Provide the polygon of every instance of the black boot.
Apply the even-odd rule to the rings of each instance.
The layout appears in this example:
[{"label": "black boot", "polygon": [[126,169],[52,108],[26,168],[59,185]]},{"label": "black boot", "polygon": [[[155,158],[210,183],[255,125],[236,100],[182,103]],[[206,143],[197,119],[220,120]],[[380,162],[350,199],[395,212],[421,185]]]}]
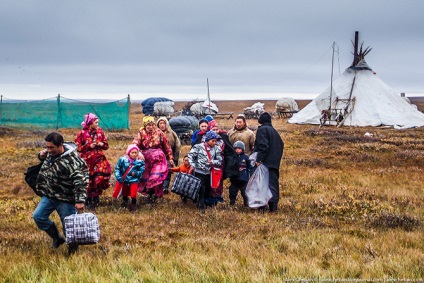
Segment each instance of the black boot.
[{"label": "black boot", "polygon": [[131,199],[131,202],[129,207],[129,211],[133,213],[136,211],[136,199]]},{"label": "black boot", "polygon": [[152,204],[156,202],[157,198],[156,194],[153,192],[149,192],[148,197],[148,203]]},{"label": "black boot", "polygon": [[120,207],[124,209],[127,207],[128,203],[128,196],[124,196]]},{"label": "black boot", "polygon": [[85,201],[85,207],[89,210],[91,210],[93,208],[92,205],[93,200],[92,197],[87,197]]},{"label": "black boot", "polygon": [[93,202],[92,207],[93,205],[93,210],[94,210],[98,207],[100,202],[100,198],[99,196],[95,196],[94,198],[93,196]]},{"label": "black boot", "polygon": [[52,224],[46,231],[46,232],[52,239],[52,246],[53,248],[57,248],[65,242],[65,240],[60,234],[55,224]]},{"label": "black boot", "polygon": [[74,243],[70,243],[68,246],[68,255],[71,255],[77,252],[78,250],[78,244]]},{"label": "black boot", "polygon": [[269,212],[276,212],[277,210],[278,203],[274,202],[269,202],[268,204],[269,208]]}]

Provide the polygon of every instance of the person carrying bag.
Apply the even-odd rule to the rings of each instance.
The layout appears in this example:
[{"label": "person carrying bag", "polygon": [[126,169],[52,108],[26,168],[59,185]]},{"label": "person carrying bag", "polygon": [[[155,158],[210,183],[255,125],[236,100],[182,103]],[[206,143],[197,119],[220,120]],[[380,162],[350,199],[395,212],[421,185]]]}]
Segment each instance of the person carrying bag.
[{"label": "person carrying bag", "polygon": [[[195,176],[199,178],[202,183],[199,192],[199,196],[197,206],[202,212],[208,206],[212,206],[212,204],[205,203],[207,199],[212,197],[212,192],[213,190],[212,185],[216,188],[219,183],[216,179],[221,180],[214,167],[219,167],[222,161],[221,148],[216,145],[217,140],[219,137],[214,131],[208,131],[205,136],[205,143],[195,144],[188,154],[189,163],[191,167],[190,169],[194,171]],[[212,171],[213,169],[216,177],[212,177]]]},{"label": "person carrying bag", "polygon": [[222,182],[223,173],[222,169],[219,167],[214,166],[212,160],[210,153],[210,151],[205,142],[204,146],[208,156],[209,161],[212,165],[211,166],[211,187],[212,189],[216,189],[220,186],[221,180]]}]

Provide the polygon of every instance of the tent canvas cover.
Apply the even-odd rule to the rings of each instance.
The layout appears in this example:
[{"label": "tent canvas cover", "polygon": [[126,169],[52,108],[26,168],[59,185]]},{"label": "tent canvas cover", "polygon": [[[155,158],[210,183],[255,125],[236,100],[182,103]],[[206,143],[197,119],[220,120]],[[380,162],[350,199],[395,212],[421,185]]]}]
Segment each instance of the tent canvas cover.
[{"label": "tent canvas cover", "polygon": [[[424,115],[376,76],[374,72],[368,66],[363,59],[359,64],[354,67],[347,68],[340,78],[333,83],[331,99],[333,109],[347,109],[347,113],[343,125],[350,126],[392,126],[399,129],[404,128],[410,128],[424,126]],[[331,86],[322,93],[288,121],[289,123],[306,124],[320,124],[320,119],[322,114],[322,110],[329,108],[330,102],[330,92]],[[349,103],[343,100],[354,99]]]}]

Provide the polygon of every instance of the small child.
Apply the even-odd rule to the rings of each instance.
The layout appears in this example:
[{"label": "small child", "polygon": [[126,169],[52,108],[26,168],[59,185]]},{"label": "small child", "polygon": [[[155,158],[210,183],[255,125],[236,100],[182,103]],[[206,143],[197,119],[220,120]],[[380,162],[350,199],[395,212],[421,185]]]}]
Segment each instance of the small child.
[{"label": "small child", "polygon": [[239,189],[243,200],[245,207],[248,207],[248,201],[245,192],[249,179],[249,174],[251,167],[248,155],[244,153],[245,145],[242,141],[238,140],[234,144],[233,146],[238,156],[238,161],[240,174],[238,176],[230,178],[231,184],[229,188],[230,205],[235,205],[236,200]]},{"label": "small child", "polygon": [[192,172],[189,161],[188,156],[187,154],[183,159],[183,164],[178,167],[171,168],[170,171],[173,172],[178,172],[191,174]]},{"label": "small child", "polygon": [[127,147],[126,155],[119,158],[118,162],[115,168],[115,174],[117,182],[113,194],[113,198],[117,198],[121,195],[123,196],[123,200],[121,206],[122,208],[126,208],[128,204],[128,197],[131,196],[131,202],[129,207],[129,211],[134,212],[136,208],[136,202],[138,187],[139,183],[144,171],[144,158],[139,149],[135,144],[132,144]]},{"label": "small child", "polygon": [[[187,154],[183,159],[183,164],[178,167],[171,168],[170,171],[173,172],[179,172],[183,173],[192,174],[193,173],[193,169],[192,171],[189,161],[188,156]],[[183,196],[181,196],[181,200],[185,203],[187,203],[187,197]]]},{"label": "small child", "polygon": [[[197,206],[203,212],[205,208],[205,199],[211,196],[211,166],[220,167],[222,160],[221,152],[221,148],[216,145],[217,139],[220,137],[214,131],[210,131],[205,134],[205,141],[206,142],[194,145],[188,154],[188,158],[192,171],[194,168],[194,175],[200,179],[202,183],[199,193],[199,198]],[[209,159],[209,155],[211,156]]]}]

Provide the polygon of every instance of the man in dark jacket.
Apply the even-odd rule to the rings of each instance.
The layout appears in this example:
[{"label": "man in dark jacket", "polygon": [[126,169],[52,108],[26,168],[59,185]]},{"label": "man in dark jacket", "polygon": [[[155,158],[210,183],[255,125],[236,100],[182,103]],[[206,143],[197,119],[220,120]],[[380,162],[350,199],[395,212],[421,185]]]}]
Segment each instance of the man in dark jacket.
[{"label": "man in dark jacket", "polygon": [[[46,143],[46,148],[37,155],[43,163],[37,178],[36,193],[42,197],[36,209],[33,214],[33,218],[39,229],[44,230],[52,239],[52,247],[57,248],[66,241],[59,232],[54,222],[49,219],[50,214],[56,210],[59,215],[63,227],[65,227],[64,220],[65,217],[76,213],[76,210],[83,210],[88,182],[88,169],[85,161],[79,157],[76,151],[77,146],[73,143],[65,143],[61,134],[54,132],[47,135],[45,139]],[[68,251],[70,254],[75,252],[79,247],[75,244],[69,244]]]},{"label": "man in dark jacket", "polygon": [[271,121],[271,115],[267,112],[265,112],[259,116],[258,121],[260,125],[257,130],[255,140],[254,151],[257,152],[256,165],[258,166],[261,164],[265,165],[269,171],[269,187],[272,193],[272,197],[268,204],[270,212],[276,211],[277,209],[279,198],[279,174],[280,162],[283,155],[284,144],[279,133],[273,128]]}]

